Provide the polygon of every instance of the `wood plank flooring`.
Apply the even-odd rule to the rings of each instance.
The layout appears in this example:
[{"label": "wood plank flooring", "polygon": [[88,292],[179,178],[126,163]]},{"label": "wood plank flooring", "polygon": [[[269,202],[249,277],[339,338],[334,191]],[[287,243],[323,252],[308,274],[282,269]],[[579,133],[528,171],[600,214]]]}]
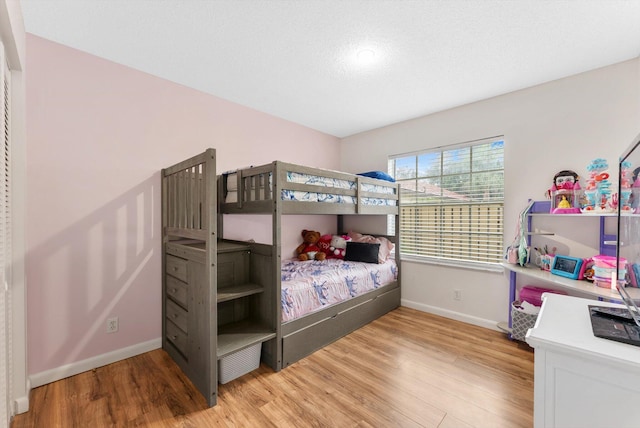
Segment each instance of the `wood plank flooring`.
[{"label": "wood plank flooring", "polygon": [[278,373],[263,365],[258,370],[219,387],[218,406],[209,409],[204,399],[163,350],[157,350],[36,388],[31,392],[29,412],[15,416],[12,428],[33,427],[339,427],[421,427],[456,428],[485,427],[497,428],[531,427],[533,423],[533,352],[526,344],[508,340],[504,334],[406,308],[399,308]]}]

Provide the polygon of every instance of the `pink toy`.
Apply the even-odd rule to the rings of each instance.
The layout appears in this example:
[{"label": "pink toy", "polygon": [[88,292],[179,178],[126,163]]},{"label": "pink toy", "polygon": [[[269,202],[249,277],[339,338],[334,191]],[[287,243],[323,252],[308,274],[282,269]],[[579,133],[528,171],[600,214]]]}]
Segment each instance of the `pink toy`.
[{"label": "pink toy", "polygon": [[328,259],[331,254],[330,247],[332,236],[331,234],[326,234],[321,236],[319,241],[316,244],[320,250],[321,251],[326,254],[326,255]]},{"label": "pink toy", "polygon": [[579,182],[579,178],[578,174],[570,170],[564,170],[557,173],[554,177],[552,187],[547,193],[551,200],[551,213],[556,214],[571,214],[580,213],[579,202],[579,197],[581,189]]}]

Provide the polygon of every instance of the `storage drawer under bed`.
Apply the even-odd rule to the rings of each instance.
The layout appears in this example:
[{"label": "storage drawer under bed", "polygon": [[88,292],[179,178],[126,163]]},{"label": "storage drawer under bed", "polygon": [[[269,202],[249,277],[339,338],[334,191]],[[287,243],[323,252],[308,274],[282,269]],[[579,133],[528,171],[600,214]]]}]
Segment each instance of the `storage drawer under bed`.
[{"label": "storage drawer under bed", "polygon": [[319,321],[283,336],[282,341],[282,368],[286,367],[291,364],[353,331],[376,319],[399,306],[400,296],[400,288],[398,287],[380,294]]}]

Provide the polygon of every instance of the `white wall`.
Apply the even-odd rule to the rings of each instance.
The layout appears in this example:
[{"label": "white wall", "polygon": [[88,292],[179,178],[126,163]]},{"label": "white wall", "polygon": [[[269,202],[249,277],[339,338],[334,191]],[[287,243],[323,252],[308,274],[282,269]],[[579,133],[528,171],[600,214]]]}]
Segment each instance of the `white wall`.
[{"label": "white wall", "polygon": [[[640,58],[522,90],[464,106],[344,138],[341,148],[342,170],[354,172],[376,169],[386,170],[387,156],[495,136],[505,135],[505,246],[513,239],[518,215],[529,199],[542,200],[555,172],[570,168],[585,178],[586,167],[593,158],[604,157],[614,168],[619,155],[640,131]],[[402,261],[402,304],[411,307],[494,328],[497,322],[506,321],[508,314],[508,274],[461,269]],[[578,228],[568,232],[576,242],[574,246],[586,256],[597,253],[597,224],[565,223],[561,226],[568,229],[578,224]],[[453,288],[462,290],[462,301],[453,301]]]}]

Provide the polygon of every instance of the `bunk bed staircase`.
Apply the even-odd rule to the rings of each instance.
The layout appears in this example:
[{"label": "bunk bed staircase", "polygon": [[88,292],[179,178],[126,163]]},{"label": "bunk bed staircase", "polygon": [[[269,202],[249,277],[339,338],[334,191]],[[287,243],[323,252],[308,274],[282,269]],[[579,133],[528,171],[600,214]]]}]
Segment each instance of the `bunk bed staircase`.
[{"label": "bunk bed staircase", "polygon": [[162,346],[204,396],[211,407],[217,403],[217,383],[225,383],[258,367],[262,352],[267,360],[274,358],[276,332],[275,291],[262,279],[271,275],[271,246],[233,241],[221,241],[217,239],[217,188],[214,149],[209,149],[202,154],[162,170],[162,256],[163,272],[162,299],[163,305],[162,328]]}]

